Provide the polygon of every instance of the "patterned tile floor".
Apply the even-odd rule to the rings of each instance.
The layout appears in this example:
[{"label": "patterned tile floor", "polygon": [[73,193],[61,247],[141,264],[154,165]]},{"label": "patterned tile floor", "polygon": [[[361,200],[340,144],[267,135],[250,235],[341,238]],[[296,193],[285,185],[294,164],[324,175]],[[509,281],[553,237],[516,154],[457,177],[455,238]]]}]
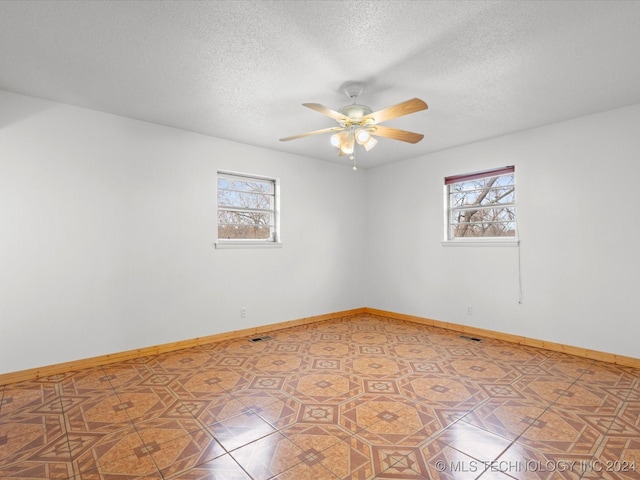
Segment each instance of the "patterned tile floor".
[{"label": "patterned tile floor", "polygon": [[483,479],[640,479],[640,371],[494,340],[472,341],[449,331],[368,315],[362,315],[273,332],[271,340],[256,343],[237,339],[33,381],[0,387],[0,478],[25,479],[275,479]]}]

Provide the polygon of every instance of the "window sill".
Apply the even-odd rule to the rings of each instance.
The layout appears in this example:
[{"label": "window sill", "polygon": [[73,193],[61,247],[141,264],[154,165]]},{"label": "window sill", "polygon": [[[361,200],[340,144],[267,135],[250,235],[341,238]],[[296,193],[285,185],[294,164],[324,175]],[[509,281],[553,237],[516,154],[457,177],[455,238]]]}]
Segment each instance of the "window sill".
[{"label": "window sill", "polygon": [[515,238],[501,239],[496,238],[488,239],[474,238],[476,239],[465,239],[447,240],[441,242],[442,246],[447,247],[517,247],[519,244],[519,240]]},{"label": "window sill", "polygon": [[283,243],[277,242],[267,242],[245,241],[218,241],[213,243],[216,249],[245,249],[278,248],[282,248]]}]

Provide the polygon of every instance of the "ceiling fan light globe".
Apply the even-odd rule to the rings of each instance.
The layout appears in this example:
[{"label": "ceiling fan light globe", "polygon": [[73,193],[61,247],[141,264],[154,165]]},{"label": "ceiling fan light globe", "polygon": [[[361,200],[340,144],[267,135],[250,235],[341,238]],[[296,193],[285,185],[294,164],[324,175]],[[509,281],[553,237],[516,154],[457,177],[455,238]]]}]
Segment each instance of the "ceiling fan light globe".
[{"label": "ceiling fan light globe", "polygon": [[365,144],[371,137],[371,136],[368,130],[364,128],[361,128],[356,131],[356,141],[361,145],[365,145]]},{"label": "ceiling fan light globe", "polygon": [[368,140],[365,142],[361,144],[365,149],[366,151],[370,151],[377,143],[377,140],[374,138],[370,136]]},{"label": "ceiling fan light globe", "polygon": [[331,145],[337,148],[340,148],[341,144],[341,142],[339,134],[335,134],[330,137],[330,141]]},{"label": "ceiling fan light globe", "polygon": [[342,154],[345,155],[349,155],[353,154],[354,150],[353,146],[348,147],[350,146],[345,145],[340,148]]},{"label": "ceiling fan light globe", "polygon": [[340,137],[340,147],[339,147],[341,151],[344,155],[348,155],[353,154],[355,145],[355,140],[353,132],[348,132],[344,131],[346,132],[341,132]]}]

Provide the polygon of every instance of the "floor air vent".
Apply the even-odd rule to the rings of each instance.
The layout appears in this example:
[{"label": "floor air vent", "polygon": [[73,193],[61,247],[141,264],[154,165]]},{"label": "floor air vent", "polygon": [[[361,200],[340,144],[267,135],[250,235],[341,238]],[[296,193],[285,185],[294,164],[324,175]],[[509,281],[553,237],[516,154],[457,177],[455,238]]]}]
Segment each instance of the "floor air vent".
[{"label": "floor air vent", "polygon": [[481,340],[480,338],[472,337],[464,335],[460,335],[460,338],[462,338],[473,341],[478,342],[482,341]]},{"label": "floor air vent", "polygon": [[255,337],[248,340],[251,342],[258,342],[270,340],[274,337],[272,337],[267,335],[263,335],[265,336]]}]

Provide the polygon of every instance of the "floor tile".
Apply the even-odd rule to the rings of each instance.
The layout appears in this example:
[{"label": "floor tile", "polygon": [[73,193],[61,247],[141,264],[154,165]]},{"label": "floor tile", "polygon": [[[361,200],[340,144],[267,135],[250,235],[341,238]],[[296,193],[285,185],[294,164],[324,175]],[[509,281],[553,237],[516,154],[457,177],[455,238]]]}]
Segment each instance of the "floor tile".
[{"label": "floor tile", "polygon": [[253,412],[247,412],[207,427],[215,439],[229,452],[262,438],[275,432],[275,428],[257,414]]},{"label": "floor tile", "polygon": [[411,451],[404,447],[388,446],[386,447],[374,447],[373,451],[375,475],[376,480],[394,479],[413,480],[426,480],[432,477],[425,475],[426,466],[419,464],[422,460],[421,456],[415,451]]},{"label": "floor tile", "polygon": [[332,341],[326,338],[330,336],[325,334],[325,338],[321,341],[311,343],[306,350],[308,354],[319,359],[342,359],[354,353],[355,349],[348,343],[340,342],[336,340]]},{"label": "floor tile", "polygon": [[[384,412],[384,406],[377,403],[382,401],[380,395],[365,394],[338,406],[338,414],[339,424],[342,429],[350,434],[355,434],[366,429],[374,423],[380,421],[379,415]],[[392,409],[401,408],[401,405],[394,405]]]},{"label": "floor tile", "polygon": [[515,378],[513,371],[508,367],[501,365],[500,363],[485,359],[478,359],[475,355],[471,358],[456,358],[447,363],[446,368],[449,373],[456,378],[460,378],[467,379],[478,382],[480,381],[485,382],[498,383],[507,385],[511,383]]},{"label": "floor tile", "polygon": [[364,405],[361,415],[367,418],[366,408],[370,409],[372,422],[354,435],[373,445],[390,445],[411,448],[425,440],[435,436],[443,430],[443,426],[432,409],[421,404],[407,402],[390,397],[387,401],[378,400]]},{"label": "floor tile", "polygon": [[309,464],[304,462],[296,465],[290,469],[274,477],[273,480],[341,480],[319,463],[315,463]]},{"label": "floor tile", "polygon": [[299,418],[302,407],[301,402],[294,398],[280,394],[265,392],[257,392],[252,395],[248,395],[236,397],[246,408],[257,414],[275,428],[280,429],[295,424]]},{"label": "floor tile", "polygon": [[604,473],[614,477],[636,479],[640,478],[640,436],[633,434],[615,434],[606,437],[600,446],[598,453],[594,456],[592,470],[597,473]]},{"label": "floor tile", "polygon": [[105,376],[109,381],[112,387],[116,390],[131,386],[151,384],[153,383],[153,373],[146,364],[137,364],[115,363],[102,367]]},{"label": "floor tile", "polygon": [[554,402],[554,406],[562,408],[578,413],[601,415],[614,415],[622,407],[623,401],[608,392],[608,386],[586,383],[579,379],[569,387],[566,391],[562,392]]},{"label": "floor tile", "polygon": [[280,474],[301,463],[316,464],[317,460],[316,455],[301,449],[279,432],[275,432],[234,450],[230,454],[243,469],[254,479],[268,479]]},{"label": "floor tile", "polygon": [[461,479],[465,480],[475,479],[483,473],[486,469],[485,463],[464,453],[449,445],[438,440],[432,440],[415,449],[411,455],[412,461],[412,470],[426,478],[439,480],[452,479]]},{"label": "floor tile", "polygon": [[531,401],[516,399],[490,399],[471,411],[461,418],[462,422],[467,423],[510,440],[516,440],[526,430],[545,412],[546,407]]},{"label": "floor tile", "polygon": [[[385,355],[384,352],[374,355],[368,352],[366,355],[359,355],[346,362],[346,369],[363,378],[381,380],[385,380],[393,377],[398,378],[410,373],[410,369],[406,361],[396,358],[391,358]],[[373,348],[371,345],[369,348]]]},{"label": "floor tile", "polygon": [[581,455],[593,455],[603,439],[604,435],[595,428],[584,421],[582,417],[565,409],[557,407],[549,407],[544,413],[533,421],[530,427],[525,430],[520,438],[518,438],[517,443],[531,447],[539,451],[561,454],[569,453]]},{"label": "floor tile", "polygon": [[624,402],[621,408],[617,413],[617,417],[623,422],[630,426],[640,428],[640,401],[627,401],[629,402]]},{"label": "floor tile", "polygon": [[59,402],[59,388],[57,383],[46,381],[30,381],[5,386],[0,404],[0,421],[9,416],[44,408],[52,413],[61,413],[61,408]]},{"label": "floor tile", "polygon": [[284,385],[283,389],[287,394],[303,403],[339,403],[352,397],[362,393],[363,389],[358,379],[346,374],[342,374],[338,372],[332,372],[312,371],[304,374],[296,375]]},{"label": "floor tile", "polygon": [[208,371],[184,372],[173,378],[171,382],[168,386],[177,398],[184,399],[204,399],[221,395],[228,394],[223,385],[226,381],[228,385],[232,381],[231,376],[237,380],[242,375],[230,373],[221,375],[212,370]]},{"label": "floor tile", "polygon": [[153,461],[150,454],[142,449],[136,449],[135,453],[121,456],[117,455],[113,457],[107,453],[92,469],[84,469],[76,474],[76,478],[83,480],[121,479],[142,480],[159,480],[163,478]]},{"label": "floor tile", "polygon": [[541,354],[541,350],[529,347],[514,344],[510,344],[503,342],[490,342],[481,348],[486,357],[494,361],[510,367],[526,365],[532,366],[541,364],[549,356]]},{"label": "floor tile", "polygon": [[70,453],[66,438],[66,433],[63,416],[32,413],[22,409],[22,413],[4,417],[0,423],[0,468],[35,458],[37,462],[48,462],[52,460],[56,462],[67,462],[71,460]]},{"label": "floor tile", "polygon": [[120,401],[120,406],[132,422],[135,424],[163,416],[164,413],[168,411],[173,413],[181,408],[175,406],[176,399],[175,395],[169,388],[162,386],[142,386],[136,385],[124,390],[117,389],[117,395]]},{"label": "floor tile", "polygon": [[388,349],[388,354],[393,356],[395,358],[403,359],[407,361],[424,360],[439,360],[442,352],[433,345],[423,345],[417,336],[405,335],[396,336],[396,344],[392,346]]},{"label": "floor tile", "polygon": [[346,441],[350,435],[337,425],[314,425],[297,423],[292,426],[279,431],[302,450],[306,452],[311,451],[321,453],[338,443]]},{"label": "floor tile", "polygon": [[68,432],[79,432],[106,433],[132,427],[133,423],[127,412],[130,404],[123,400],[111,391],[96,391],[92,393],[88,393],[73,395],[65,395],[61,398],[65,413],[66,421],[66,428]]},{"label": "floor tile", "polygon": [[435,438],[441,444],[446,445],[459,451],[481,462],[491,462],[497,458],[511,445],[512,441],[507,438],[501,436],[465,422],[459,421],[449,427]]},{"label": "floor tile", "polygon": [[205,428],[194,418],[157,418],[142,423],[136,424],[135,429],[143,442],[147,445],[152,442],[160,444],[165,443],[176,438],[196,433]]},{"label": "floor tile", "polygon": [[488,394],[475,382],[438,373],[430,375],[423,374],[412,374],[399,381],[400,393],[411,400],[432,406],[434,405],[449,408],[464,408],[471,410],[488,398]]},{"label": "floor tile", "polygon": [[185,418],[191,417],[196,419],[201,425],[206,426],[215,424],[252,410],[235,397],[228,394],[217,394],[213,395],[209,395],[200,399],[179,399],[182,409],[186,412]]},{"label": "floor tile", "polygon": [[105,373],[102,366],[73,372],[66,374],[60,384],[60,391],[61,395],[109,394],[115,393],[114,389],[110,381],[114,376]]},{"label": "floor tile", "polygon": [[587,372],[590,371],[594,361],[589,359],[558,353],[544,361],[544,366],[547,371],[553,375],[571,380],[577,380]]},{"label": "floor tile", "polygon": [[549,405],[557,400],[568,391],[574,381],[570,378],[542,375],[544,376],[527,376],[516,380],[512,383],[512,387],[520,394],[520,398],[540,403],[542,405]]},{"label": "floor tile", "polygon": [[85,433],[70,434],[69,439],[71,446],[71,455],[76,473],[82,473],[90,471],[114,471],[123,472],[124,465],[132,464],[138,474],[153,472],[154,465],[150,455],[147,451],[142,440],[134,426],[107,434]]},{"label": "floor tile", "polygon": [[74,473],[71,462],[42,461],[34,460],[27,460],[27,461],[15,463],[7,466],[0,466],[0,478],[5,479],[27,480],[46,479],[54,479],[58,480],[74,478]]},{"label": "floor tile", "polygon": [[167,480],[251,480],[251,478],[228,453],[212,460],[203,463],[185,472],[178,473],[164,478]]},{"label": "floor tile", "polygon": [[[172,434],[167,435],[166,432],[160,432],[156,430],[141,434],[144,439],[148,433],[150,438],[145,440],[145,444],[158,469],[165,478],[180,473],[185,473],[192,469],[227,453],[206,429],[198,430],[177,437]],[[166,442],[165,438],[172,438]]]},{"label": "floor tile", "polygon": [[321,452],[322,457],[318,459],[319,463],[337,477],[344,480],[351,479],[367,479],[374,478],[374,469],[371,446],[364,442],[350,435],[343,441],[337,443],[326,449]]},{"label": "floor tile", "polygon": [[192,371],[206,365],[211,361],[211,357],[207,352],[190,348],[189,349],[179,350],[172,352],[161,354],[154,358],[154,360],[148,363],[148,368],[157,373],[172,372],[179,372]]}]

